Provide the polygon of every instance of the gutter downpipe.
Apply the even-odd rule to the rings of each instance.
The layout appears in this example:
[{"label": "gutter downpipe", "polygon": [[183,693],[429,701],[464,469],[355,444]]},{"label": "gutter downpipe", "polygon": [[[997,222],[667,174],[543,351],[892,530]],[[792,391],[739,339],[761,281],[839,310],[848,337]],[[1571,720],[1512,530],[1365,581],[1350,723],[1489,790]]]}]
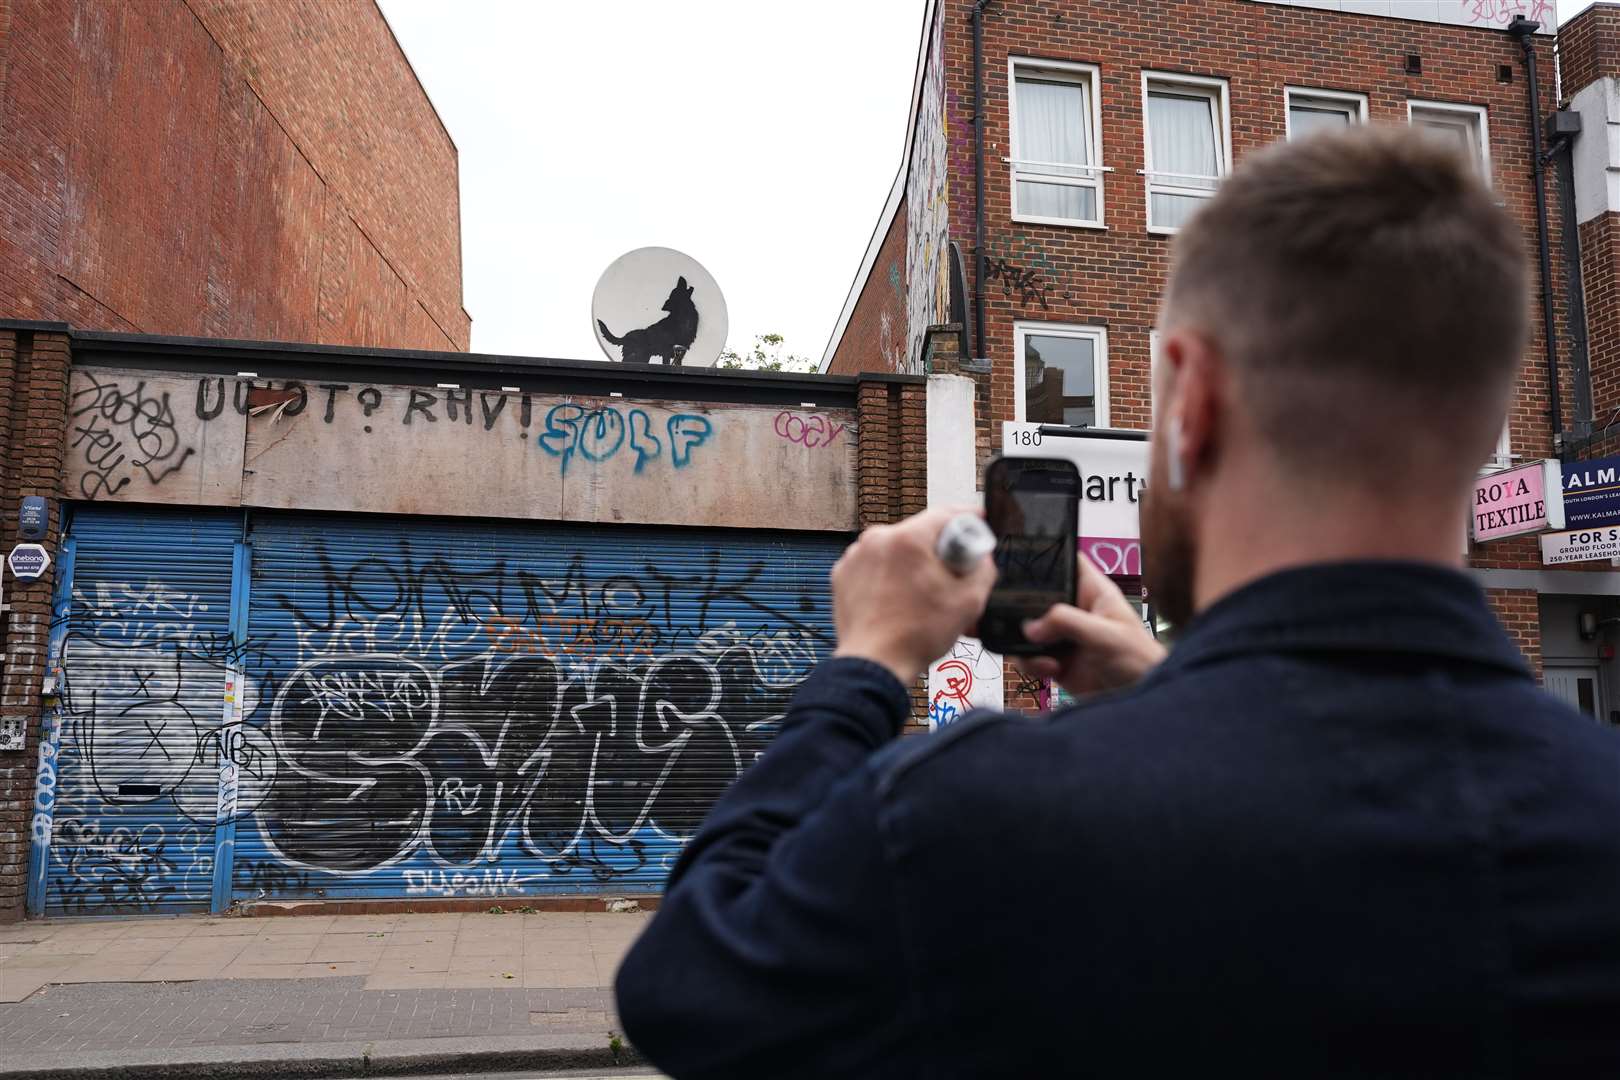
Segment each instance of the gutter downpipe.
[{"label": "gutter downpipe", "polygon": [[1517,14],[1506,29],[1520,43],[1528,84],[1528,103],[1530,112],[1534,195],[1537,223],[1537,236],[1541,284],[1542,315],[1544,326],[1550,416],[1555,456],[1562,458],[1564,451],[1561,396],[1558,374],[1556,324],[1552,287],[1545,182],[1545,165],[1542,150],[1542,135],[1536,55],[1532,37],[1540,27],[1539,23]]},{"label": "gutter downpipe", "polygon": [[1554,164],[1562,213],[1562,244],[1565,263],[1565,289],[1569,313],[1568,342],[1573,381],[1571,432],[1576,440],[1589,439],[1595,421],[1590,392],[1590,360],[1586,329],[1586,318],[1573,178],[1573,137],[1555,135],[1554,141],[1544,156]]},{"label": "gutter downpipe", "polygon": [[983,48],[982,19],[983,11],[993,0],[976,0],[968,18],[972,24],[973,44],[973,120],[975,148],[975,208],[974,359],[982,359],[986,357],[983,290],[986,271],[984,228],[984,143],[982,53]]}]

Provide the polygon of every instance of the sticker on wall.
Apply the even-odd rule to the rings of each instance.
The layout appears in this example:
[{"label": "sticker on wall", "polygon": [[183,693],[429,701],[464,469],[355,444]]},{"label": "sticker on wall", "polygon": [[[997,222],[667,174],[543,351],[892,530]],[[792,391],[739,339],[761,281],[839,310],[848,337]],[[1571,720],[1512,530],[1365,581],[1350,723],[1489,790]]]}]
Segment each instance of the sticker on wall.
[{"label": "sticker on wall", "polygon": [[700,263],[682,252],[662,247],[645,247],[623,254],[605,269],[594,290],[592,305],[593,330],[605,355],[611,360],[640,365],[655,364],[710,367],[717,361],[726,341],[728,322],[726,305],[716,281]]}]

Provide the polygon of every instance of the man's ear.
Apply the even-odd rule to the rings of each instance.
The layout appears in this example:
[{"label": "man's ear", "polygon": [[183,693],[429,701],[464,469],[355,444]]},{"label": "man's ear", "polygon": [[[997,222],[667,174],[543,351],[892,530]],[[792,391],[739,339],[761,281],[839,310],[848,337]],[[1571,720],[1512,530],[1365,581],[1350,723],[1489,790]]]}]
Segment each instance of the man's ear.
[{"label": "man's ear", "polygon": [[1167,431],[1172,425],[1179,430],[1176,449],[1186,476],[1195,477],[1211,463],[1218,452],[1221,435],[1221,415],[1227,391],[1227,374],[1224,359],[1216,347],[1207,338],[1185,329],[1166,333],[1162,340],[1159,361],[1167,366],[1164,376],[1165,401],[1159,402],[1159,409],[1169,411],[1164,417]]}]

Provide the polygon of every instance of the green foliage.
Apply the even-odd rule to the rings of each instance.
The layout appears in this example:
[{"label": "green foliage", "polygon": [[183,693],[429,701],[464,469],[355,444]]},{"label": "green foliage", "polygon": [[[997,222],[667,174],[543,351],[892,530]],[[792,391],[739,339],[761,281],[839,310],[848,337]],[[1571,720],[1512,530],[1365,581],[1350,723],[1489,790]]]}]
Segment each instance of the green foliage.
[{"label": "green foliage", "polygon": [[728,348],[722,352],[716,366],[720,368],[766,371],[808,373],[816,371],[817,364],[809,358],[785,351],[784,337],[776,332],[756,335],[751,349],[744,354]]}]

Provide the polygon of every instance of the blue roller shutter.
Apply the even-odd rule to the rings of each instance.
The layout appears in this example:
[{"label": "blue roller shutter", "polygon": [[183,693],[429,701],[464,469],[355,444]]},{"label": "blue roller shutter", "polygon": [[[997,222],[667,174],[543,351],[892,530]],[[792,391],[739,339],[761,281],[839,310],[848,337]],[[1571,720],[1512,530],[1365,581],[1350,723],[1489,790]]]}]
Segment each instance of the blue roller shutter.
[{"label": "blue roller shutter", "polygon": [[61,743],[57,759],[56,800],[46,867],[46,913],[99,915],[207,910],[210,899],[218,777],[217,733],[222,713],[225,665],[229,656],[233,551],[242,531],[240,515],[207,515],[90,507],[77,510],[69,526],[76,548],[68,622],[62,653]]},{"label": "blue roller shutter", "polygon": [[258,694],[243,734],[265,765],[242,777],[233,882],[236,898],[486,896],[566,891],[606,893],[656,891],[712,803],[767,744],[794,689],[833,644],[827,574],[846,540],[788,533],[267,515],[254,521],[246,666]]}]

